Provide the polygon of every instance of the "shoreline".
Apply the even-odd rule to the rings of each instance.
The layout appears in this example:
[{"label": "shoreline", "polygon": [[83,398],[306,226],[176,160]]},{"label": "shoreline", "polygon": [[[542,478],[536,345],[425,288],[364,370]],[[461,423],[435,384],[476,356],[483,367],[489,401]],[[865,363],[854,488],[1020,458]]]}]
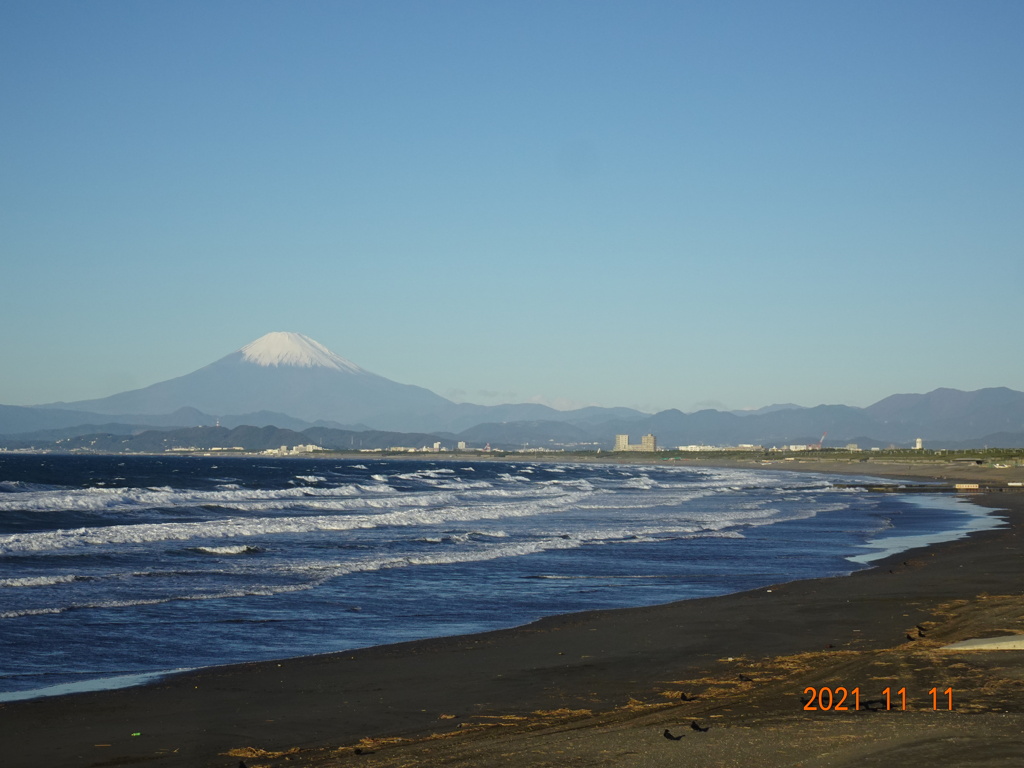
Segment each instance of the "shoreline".
[{"label": "shoreline", "polygon": [[[376,647],[395,645],[395,643],[380,643],[373,646],[361,646],[349,649],[318,652],[250,662],[232,661],[201,666],[139,672],[118,672],[106,676],[55,684],[38,688],[0,692],[0,704],[87,693],[116,690],[153,684],[176,675],[250,663],[267,663],[290,659],[335,655]],[[835,576],[850,575],[862,569],[875,567],[878,561],[916,549],[958,540],[979,532],[1003,527],[1005,523],[988,507],[972,504],[976,512],[959,512],[964,515],[986,521],[987,525],[967,522],[960,529],[950,529],[932,534],[909,534],[905,536],[891,536],[865,543],[863,554],[849,556],[844,559],[850,563],[851,572]],[[942,508],[946,489],[924,486],[910,489],[924,498],[909,498],[906,503],[917,504],[925,508]],[[470,637],[486,633],[525,627],[547,618],[556,619],[585,611],[571,612],[541,616],[522,624],[484,629],[459,635]],[[596,610],[608,611],[625,610],[643,606],[628,605]],[[413,642],[450,637],[452,635],[440,635],[407,641]],[[864,487],[876,491],[879,486],[868,482]],[[713,597],[724,597],[736,592],[727,592]],[[684,598],[670,603],[682,602],[697,598]],[[906,544],[907,537],[917,542]],[[953,496],[953,503],[963,500]],[[894,547],[888,542],[902,542]],[[903,494],[893,486],[893,492]],[[793,579],[800,582],[809,579]],[[861,487],[859,483],[850,487]],[[737,590],[743,592],[751,589]]]},{"label": "shoreline", "polygon": [[[476,750],[465,765],[504,765],[492,751],[508,750],[515,743],[548,744],[566,733],[615,731],[625,741],[642,734],[643,747],[662,749],[672,742],[648,738],[646,720],[685,712],[696,716],[702,707],[665,696],[687,687],[709,703],[731,701],[699,716],[719,718],[712,739],[723,744],[748,726],[729,723],[744,710],[762,715],[774,706],[782,718],[799,713],[797,690],[785,691],[785,705],[760,703],[759,683],[736,684],[740,668],[764,678],[765,659],[821,654],[814,663],[849,662],[849,655],[900,653],[900,648],[930,649],[934,632],[950,641],[966,639],[964,627],[984,624],[971,602],[983,591],[1013,605],[1021,599],[1020,532],[1024,522],[1024,495],[999,493],[970,499],[981,505],[1006,509],[1007,526],[888,556],[851,575],[793,582],[727,595],[652,606],[560,615],[512,629],[379,646],[349,652],[201,669],[138,687],[0,704],[0,735],[6,766],[84,765],[127,762],[165,766],[235,766],[241,756],[250,765],[341,765],[356,755],[370,765],[425,765]],[[879,476],[876,467],[796,467],[789,464],[765,469]],[[930,631],[916,646],[903,637],[919,623]],[[1008,698],[1020,714],[1021,691]],[[595,745],[576,744],[582,758]],[[944,610],[960,618],[937,621]],[[721,681],[711,696],[708,679]],[[1024,658],[1012,650],[999,658]],[[922,480],[902,472],[891,477]]]},{"label": "shoreline", "polygon": [[[300,654],[249,660],[229,660],[196,666],[188,665],[137,672],[113,671],[106,675],[73,680],[27,689],[0,691],[0,703],[22,701],[83,693],[114,690],[151,684],[180,673],[244,664],[349,652],[360,649],[395,644],[384,641],[374,645],[356,646],[341,650],[311,650]],[[844,559],[849,563],[850,572],[868,567],[885,557],[915,548],[958,539],[977,531],[1001,526],[996,517],[981,511],[975,512],[958,511],[965,518],[960,528],[940,530],[933,534],[909,535],[911,539],[919,539],[921,543],[904,543],[904,537],[888,537],[864,543],[861,554],[852,554]],[[851,480],[849,484],[835,483],[836,487],[923,496],[928,498],[907,498],[907,503],[938,509],[953,507],[944,503],[944,496],[952,496],[952,486],[927,484],[914,486],[886,485],[869,476]],[[599,457],[581,464],[618,464],[666,468],[671,466],[646,457],[620,456]],[[566,608],[561,613],[537,614],[520,624],[498,624],[459,634],[472,635],[526,626],[534,621],[582,612]],[[644,602],[628,603],[610,606],[600,610],[620,610],[652,604]],[[765,470],[760,466],[750,466],[751,462],[736,461],[728,466],[749,470]],[[402,460],[424,462],[433,465],[444,460],[444,456],[428,460],[402,456]],[[767,471],[797,473],[784,463]],[[439,634],[417,637],[413,640],[428,640],[452,635]],[[991,522],[980,526],[970,521],[971,516]],[[829,474],[827,470],[816,467],[805,472]],[[703,462],[710,470],[719,467],[715,462]],[[459,457],[446,463],[459,464],[464,457]],[[678,602],[695,598],[681,598],[670,602]],[[734,593],[725,592],[714,596],[719,597]],[[699,470],[699,467],[681,467],[690,470]],[[749,586],[735,591],[748,591]],[[978,511],[986,508],[974,505]],[[806,576],[793,580],[806,580]]]}]

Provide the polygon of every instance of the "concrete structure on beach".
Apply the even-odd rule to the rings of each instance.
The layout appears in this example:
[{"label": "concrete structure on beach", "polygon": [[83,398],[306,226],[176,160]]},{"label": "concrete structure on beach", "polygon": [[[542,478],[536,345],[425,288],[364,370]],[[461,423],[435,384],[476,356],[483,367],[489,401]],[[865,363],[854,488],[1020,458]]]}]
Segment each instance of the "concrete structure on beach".
[{"label": "concrete structure on beach", "polygon": [[616,434],[614,451],[653,452],[657,450],[656,437],[650,433],[643,436],[640,444],[629,444],[629,435],[623,434]]}]

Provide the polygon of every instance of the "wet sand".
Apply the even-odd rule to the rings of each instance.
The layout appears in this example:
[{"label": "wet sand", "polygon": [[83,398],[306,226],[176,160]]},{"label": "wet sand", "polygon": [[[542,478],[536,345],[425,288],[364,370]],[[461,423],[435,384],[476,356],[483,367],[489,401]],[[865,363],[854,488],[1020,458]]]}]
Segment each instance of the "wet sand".
[{"label": "wet sand", "polygon": [[[378,647],[347,653],[214,668],[176,676],[145,687],[0,704],[0,764],[13,768],[100,766],[306,766],[732,766],[1019,765],[1024,744],[1024,651],[947,651],[942,646],[969,638],[1024,633],[1024,493],[1004,492],[973,497],[974,501],[1005,510],[1008,527],[897,555],[850,576],[794,582],[732,595],[651,607],[558,616],[512,630]],[[840,689],[858,687],[862,703],[881,698],[889,687],[891,708],[806,710],[800,700],[825,687],[837,704]],[[979,477],[974,468],[896,468],[892,476]],[[793,466],[770,467],[881,476],[880,466]]]}]

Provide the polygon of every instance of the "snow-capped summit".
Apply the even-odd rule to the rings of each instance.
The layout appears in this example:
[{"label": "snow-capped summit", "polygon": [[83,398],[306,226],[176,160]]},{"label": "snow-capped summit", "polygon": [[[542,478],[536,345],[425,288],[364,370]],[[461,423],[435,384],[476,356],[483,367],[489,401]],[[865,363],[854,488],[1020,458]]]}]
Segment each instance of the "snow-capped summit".
[{"label": "snow-capped summit", "polygon": [[323,367],[351,373],[364,373],[363,369],[350,361],[334,353],[318,342],[302,334],[291,332],[271,332],[246,345],[239,350],[244,361],[263,366]]}]

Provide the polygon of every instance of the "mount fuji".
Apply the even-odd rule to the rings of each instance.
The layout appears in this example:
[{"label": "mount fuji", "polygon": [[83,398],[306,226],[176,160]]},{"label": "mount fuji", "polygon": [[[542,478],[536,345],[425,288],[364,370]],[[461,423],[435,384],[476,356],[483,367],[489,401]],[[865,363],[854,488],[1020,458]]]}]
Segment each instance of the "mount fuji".
[{"label": "mount fuji", "polygon": [[409,421],[433,421],[432,417],[458,407],[454,403],[422,387],[398,383],[368,371],[334,353],[313,339],[298,333],[271,332],[213,363],[184,376],[103,398],[69,403],[55,403],[40,407],[69,409],[107,415],[142,414],[168,414],[183,408],[193,408],[206,413],[219,416],[267,411],[283,414],[310,422],[329,421],[341,424],[369,424],[374,426]]}]

